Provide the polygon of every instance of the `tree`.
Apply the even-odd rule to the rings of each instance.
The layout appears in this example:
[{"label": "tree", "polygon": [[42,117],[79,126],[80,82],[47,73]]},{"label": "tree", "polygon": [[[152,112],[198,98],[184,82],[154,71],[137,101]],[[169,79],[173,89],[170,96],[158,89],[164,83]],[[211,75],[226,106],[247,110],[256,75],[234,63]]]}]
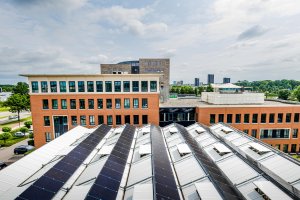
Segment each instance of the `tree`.
[{"label": "tree", "polygon": [[28,95],[29,91],[29,87],[27,83],[23,82],[18,82],[16,86],[13,88],[12,93],[15,94]]},{"label": "tree", "polygon": [[28,121],[24,122],[24,124],[29,130],[32,124],[32,121]]},{"label": "tree", "polygon": [[213,92],[214,90],[212,86],[210,85],[212,84],[209,84],[206,89],[206,92]]},{"label": "tree", "polygon": [[12,129],[9,127],[3,127],[2,130],[4,132],[10,132]]},{"label": "tree", "polygon": [[25,133],[29,131],[27,127],[23,127],[19,129],[21,130],[20,131],[23,133]]},{"label": "tree", "polygon": [[30,102],[28,97],[26,96],[28,95],[14,94],[11,96],[10,96],[4,104],[5,106],[9,107],[9,111],[15,113],[19,114],[18,115],[19,127],[20,125],[20,112],[25,111],[23,110],[28,110],[30,107]]},{"label": "tree", "polygon": [[280,99],[287,100],[291,93],[290,90],[286,89],[281,89],[283,90],[279,90],[278,94],[278,98]]},{"label": "tree", "polygon": [[7,132],[3,132],[5,133],[0,134],[0,140],[3,140],[4,142],[5,143],[7,139],[9,139],[11,136],[11,134]]},{"label": "tree", "polygon": [[296,87],[293,91],[293,96],[295,96],[295,97],[299,102],[300,100],[300,86]]}]

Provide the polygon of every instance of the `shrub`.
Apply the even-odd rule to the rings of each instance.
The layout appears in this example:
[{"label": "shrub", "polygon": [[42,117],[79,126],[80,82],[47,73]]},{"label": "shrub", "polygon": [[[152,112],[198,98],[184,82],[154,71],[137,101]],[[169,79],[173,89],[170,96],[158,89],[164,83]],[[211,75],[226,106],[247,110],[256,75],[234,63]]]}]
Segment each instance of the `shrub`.
[{"label": "shrub", "polygon": [[27,127],[23,127],[19,129],[21,130],[20,131],[24,133],[28,132],[28,128]]},{"label": "shrub", "polygon": [[2,130],[4,132],[10,132],[12,129],[9,127],[3,127]]},{"label": "shrub", "polygon": [[291,93],[290,91],[286,89],[281,89],[283,90],[279,90],[278,94],[278,98],[280,99],[287,100],[289,97]]},{"label": "shrub", "polygon": [[32,121],[28,121],[24,122],[24,124],[29,130],[32,124]]},{"label": "shrub", "polygon": [[4,134],[0,134],[0,140],[3,140],[4,142],[5,144],[7,139],[8,140],[11,136],[11,134],[7,132],[2,133]]},{"label": "shrub", "polygon": [[30,145],[34,146],[34,140],[28,140],[28,145]]},{"label": "shrub", "polygon": [[30,133],[29,136],[30,139],[33,139],[34,137],[33,133]]}]

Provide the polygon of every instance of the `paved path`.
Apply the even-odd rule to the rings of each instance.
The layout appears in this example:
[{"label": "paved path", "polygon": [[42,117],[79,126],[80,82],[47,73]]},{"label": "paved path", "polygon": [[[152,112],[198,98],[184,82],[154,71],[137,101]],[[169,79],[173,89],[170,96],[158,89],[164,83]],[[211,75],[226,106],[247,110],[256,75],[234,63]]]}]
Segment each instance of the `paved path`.
[{"label": "paved path", "polygon": [[15,155],[14,152],[14,148],[20,145],[25,145],[29,144],[26,142],[30,139],[25,139],[27,140],[24,140],[9,147],[4,147],[0,148],[0,161],[1,161],[5,162],[9,164],[14,162],[23,157],[25,155]]}]

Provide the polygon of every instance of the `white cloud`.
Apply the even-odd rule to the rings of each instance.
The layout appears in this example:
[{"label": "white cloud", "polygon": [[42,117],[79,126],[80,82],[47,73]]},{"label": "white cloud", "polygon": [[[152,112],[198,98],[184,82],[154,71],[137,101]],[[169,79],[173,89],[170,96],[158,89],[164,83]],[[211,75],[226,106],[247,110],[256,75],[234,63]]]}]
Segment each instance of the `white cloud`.
[{"label": "white cloud", "polygon": [[92,64],[96,64],[99,65],[99,64],[108,62],[108,56],[101,54],[100,54],[96,56],[91,56],[83,60],[82,63]]}]

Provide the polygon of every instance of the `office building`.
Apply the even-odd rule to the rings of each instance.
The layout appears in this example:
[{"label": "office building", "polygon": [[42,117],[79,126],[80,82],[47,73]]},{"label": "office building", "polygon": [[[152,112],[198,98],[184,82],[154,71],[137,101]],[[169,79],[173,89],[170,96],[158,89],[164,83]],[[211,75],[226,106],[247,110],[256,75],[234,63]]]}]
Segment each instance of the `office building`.
[{"label": "office building", "polygon": [[0,193],[1,199],[26,199],[30,200],[37,199],[47,200],[51,199],[62,200],[84,199],[88,200],[97,199],[141,199],[145,200],[160,199],[199,199],[228,199],[232,200],[239,199],[255,200],[260,199],[278,199],[282,200],[299,199],[300,195],[300,163],[272,147],[225,124],[216,124],[209,128],[197,123],[186,128],[178,124],[172,124],[163,128],[153,125],[147,125],[139,129],[127,124],[115,129],[105,125],[92,129],[78,126],[60,137],[31,153],[0,172]]},{"label": "office building", "polygon": [[194,86],[197,87],[200,85],[199,78],[195,78]]},{"label": "office building", "polygon": [[207,84],[213,84],[214,82],[214,74],[208,74]]},{"label": "office building", "polygon": [[39,147],[80,124],[89,128],[103,123],[114,126],[120,125],[126,123],[133,124],[137,126],[150,123],[158,125],[159,103],[159,81],[160,75],[154,74],[127,74],[117,75],[119,74],[71,75],[33,75],[27,74],[28,79],[30,87],[30,97],[32,118],[35,136],[34,137],[36,147]]},{"label": "office building", "polygon": [[167,100],[169,96],[169,92],[170,88],[169,89],[170,79],[170,60],[165,58],[161,59],[156,59],[142,58],[137,61],[127,61],[121,62],[117,64],[101,64],[101,74],[159,74],[160,76],[159,86],[160,94],[160,101],[163,101],[162,102]]},{"label": "office building", "polygon": [[226,84],[226,83],[230,83],[230,78],[224,77],[223,79],[223,83]]}]

